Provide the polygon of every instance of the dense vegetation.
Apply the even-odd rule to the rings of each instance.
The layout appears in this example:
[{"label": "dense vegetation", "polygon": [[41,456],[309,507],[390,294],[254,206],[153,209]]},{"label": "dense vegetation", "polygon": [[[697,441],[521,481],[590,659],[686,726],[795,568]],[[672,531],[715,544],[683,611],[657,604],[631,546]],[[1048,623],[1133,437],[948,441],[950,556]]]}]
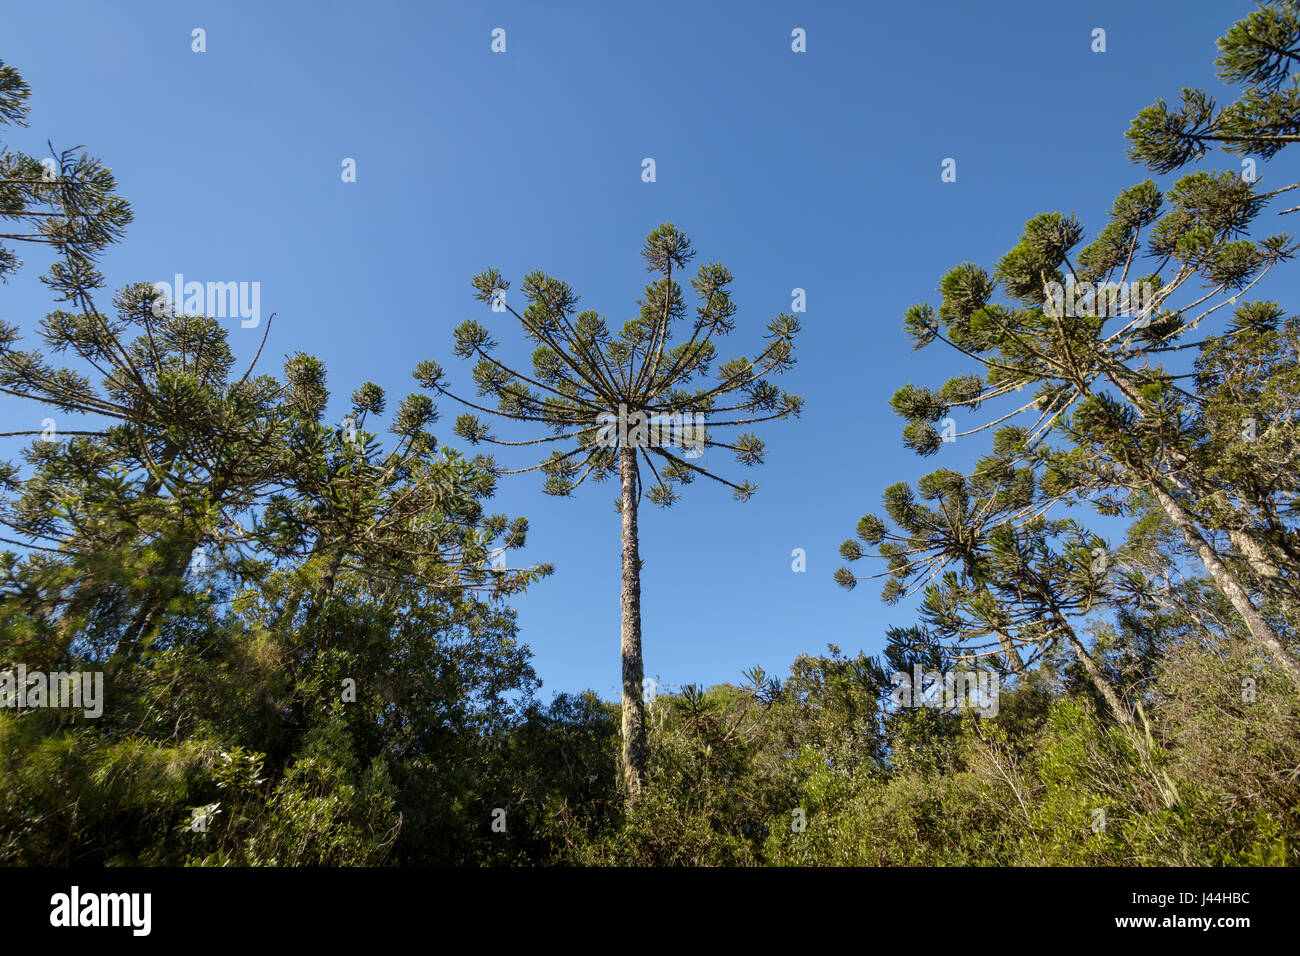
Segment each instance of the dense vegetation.
[{"label": "dense vegetation", "polygon": [[[880,575],[889,603],[919,595],[915,625],[889,630],[881,655],[806,654],[779,678],[753,668],[731,684],[640,697],[640,580],[633,504],[641,495],[637,449],[595,445],[590,413],[622,403],[672,413],[700,406],[749,422],[797,416],[803,403],[765,378],[791,368],[795,317],[779,315],[759,356],[712,366],[711,336],[732,330],[727,269],[710,262],[692,282],[702,302],[691,321],[673,273],[690,259],[689,241],[670,224],[651,232],[643,251],[653,273],[640,317],[614,336],[595,313],[572,314],[571,289],[544,274],[525,278],[530,307],[517,318],[538,348],[527,376],[496,364],[488,331],[473,322],[456,331],[455,354],[476,360],[477,410],[540,424],[577,447],[542,461],[547,493],[567,495],[591,472],[621,480],[624,544],[623,700],[565,693],[543,702],[508,599],[553,570],[509,567],[505,556],[525,543],[528,521],[488,510],[503,467],[444,445],[432,432],[449,380],[432,359],[414,368],[417,390],[389,409],[384,388],[360,382],[343,425],[326,424],[326,369],[313,355],[292,354],[275,374],[238,366],[219,321],[157,307],[152,286],[126,285],[101,313],[98,256],[132,221],[110,173],[96,158],[66,152],[53,165],[4,149],[0,170],[0,277],[22,268],[18,248],[44,249],[57,308],[32,329],[42,347],[25,350],[18,327],[0,322],[0,391],[79,423],[74,431],[4,432],[29,441],[20,461],[0,468],[0,669],[103,672],[105,708],[97,718],[69,708],[0,708],[0,863],[5,864],[1272,865],[1300,863],[1300,539],[1296,525],[1300,320],[1250,292],[1266,275],[1287,268],[1297,246],[1261,225],[1277,211],[1252,174],[1191,170],[1164,190],[1149,180],[1125,187],[1091,242],[1074,216],[1038,215],[990,270],[963,262],[939,280],[940,304],[913,306],[903,323],[917,348],[951,347],[971,368],[937,387],[906,385],[893,397],[906,445],[925,457],[943,452],[951,410],[964,410],[962,443],[986,442],[969,475],[946,467],[883,490],[883,514],[866,514],[840,552],[851,565],[883,558],[879,575],[837,571],[842,586]],[[1265,2],[1220,39],[1219,76],[1243,90],[1227,107],[1192,89],[1175,110],[1159,100],[1132,123],[1132,158],[1166,174],[1220,149],[1270,158],[1300,136],[1300,6]],[[921,670],[997,677],[996,717],[964,707],[899,707],[897,676]],[[0,64],[0,126],[26,123],[28,88],[14,67]],[[700,469],[667,452],[650,500],[667,505]],[[1132,315],[1108,309],[1096,287],[1141,281],[1155,293]],[[724,440],[709,432],[700,439],[757,465],[764,445],[751,433]],[[470,445],[493,439],[478,417],[461,415],[455,433]],[[1044,290],[1069,286],[1083,305],[1069,313]],[[473,282],[484,303],[504,284],[492,270]],[[670,324],[694,321],[670,350]]]}]

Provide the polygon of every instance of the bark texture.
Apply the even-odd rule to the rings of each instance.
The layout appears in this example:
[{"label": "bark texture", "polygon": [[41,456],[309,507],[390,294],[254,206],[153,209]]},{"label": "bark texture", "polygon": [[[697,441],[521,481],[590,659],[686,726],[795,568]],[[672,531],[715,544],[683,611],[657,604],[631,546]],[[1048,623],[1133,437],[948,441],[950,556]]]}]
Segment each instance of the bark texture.
[{"label": "bark texture", "polygon": [[637,497],[638,471],[635,448],[623,448],[620,452],[620,463],[622,527],[621,653],[622,663],[622,771],[627,800],[630,804],[638,797],[645,771],[646,753],[646,722],[642,683],[644,674],[642,651],[640,600],[640,567],[637,520]]},{"label": "bark texture", "polygon": [[1152,483],[1152,490],[1173,525],[1183,536],[1185,541],[1200,558],[1217,585],[1242,618],[1254,639],[1295,685],[1300,690],[1300,664],[1252,604],[1244,589],[1213,548],[1200,532],[1185,509],[1157,480]]}]

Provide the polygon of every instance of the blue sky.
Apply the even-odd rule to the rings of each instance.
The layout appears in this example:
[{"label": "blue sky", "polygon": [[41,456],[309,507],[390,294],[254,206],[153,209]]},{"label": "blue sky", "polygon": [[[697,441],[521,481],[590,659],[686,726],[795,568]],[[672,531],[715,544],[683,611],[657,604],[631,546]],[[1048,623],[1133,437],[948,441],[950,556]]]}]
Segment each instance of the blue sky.
[{"label": "blue sky", "polygon": [[[905,307],[929,299],[943,272],[967,259],[990,267],[1036,213],[1074,210],[1094,235],[1117,192],[1150,175],[1126,160],[1124,132],[1138,109],[1193,84],[1214,90],[1214,42],[1251,2],[929,3],[540,3],[74,2],[6,5],[0,52],[33,86],[31,126],[8,139],[28,152],[85,144],[112,167],[137,216],[126,238],[103,259],[110,283],[186,279],[261,282],[261,313],[278,313],[263,359],[267,371],[299,349],[326,361],[338,419],[352,389],[367,379],[385,386],[394,409],[419,359],[438,359],[466,393],[470,367],[451,356],[451,328],[475,316],[497,332],[503,357],[523,361],[529,352],[517,330],[471,297],[470,276],[494,265],[513,281],[535,268],[564,279],[615,327],[634,315],[646,276],[638,252],[645,233],[670,220],[692,237],[701,261],[720,260],[733,272],[738,327],[725,351],[753,355],[769,318],[790,308],[792,288],[808,294],[797,365],[781,384],[808,399],[803,419],[764,426],[770,456],[758,470],[727,464],[722,473],[760,484],[754,500],[738,505],[723,486],[694,484],[674,509],[641,511],[645,671],[666,686],[734,680],[753,663],[780,675],[799,652],[880,650],[886,626],[912,622],[909,608],[882,606],[872,581],[849,595],[831,581],[839,545],[888,484],[970,461],[984,446],[971,438],[924,462],[903,448],[887,399],[903,383],[938,383],[960,368],[937,350],[913,354],[900,326]],[[520,626],[547,692],[588,688],[614,698],[619,674],[619,524],[612,485],[584,486],[572,500],[545,497],[538,474],[503,479],[493,510],[530,518],[529,561],[551,560],[558,571],[518,602]],[[0,316],[29,331],[52,305],[36,278],[45,263],[27,251],[28,268],[0,292]],[[3,399],[2,420],[37,428],[46,411]],[[237,352],[251,357],[262,332],[230,325]],[[449,438],[457,407],[443,400],[438,437]],[[642,158],[656,159],[657,182],[641,182]],[[940,182],[943,159],[957,160],[957,182]],[[806,30],[807,53],[791,52],[793,28]],[[807,573],[792,572],[792,549],[806,549]],[[191,52],[193,28],[206,30],[206,53]],[[506,30],[506,53],[491,52],[493,28]],[[1090,51],[1095,27],[1106,29],[1106,53]],[[356,159],[357,182],[341,181],[343,159]],[[1220,153],[1206,166],[1238,166]]]}]

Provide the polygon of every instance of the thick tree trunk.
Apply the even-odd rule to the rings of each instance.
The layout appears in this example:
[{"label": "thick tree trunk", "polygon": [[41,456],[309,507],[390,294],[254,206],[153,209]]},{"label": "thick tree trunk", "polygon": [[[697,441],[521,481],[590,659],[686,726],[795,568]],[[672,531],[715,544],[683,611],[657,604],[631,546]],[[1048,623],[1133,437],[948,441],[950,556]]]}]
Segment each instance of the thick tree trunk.
[{"label": "thick tree trunk", "polygon": [[1094,686],[1103,698],[1112,714],[1121,724],[1130,725],[1134,722],[1132,715],[1122,702],[1111,684],[1102,672],[1099,666],[1078,637],[1076,632],[1063,617],[1058,616],[1056,620],[1057,626],[1063,630],[1067,640]]},{"label": "thick tree trunk", "polygon": [[[1242,618],[1253,638],[1295,685],[1300,690],[1300,662],[1287,648],[1251,603],[1245,590],[1202,534],[1190,515],[1163,485],[1160,474],[1142,473],[1142,484],[1155,496],[1176,530],[1180,532],[1189,546],[1200,558],[1216,584]],[[1146,407],[1132,382],[1113,374],[1108,376],[1145,421],[1148,417]]]},{"label": "thick tree trunk", "polygon": [[997,629],[996,633],[1001,647],[1008,664],[1017,677],[1023,678],[1029,673],[1019,652],[1011,638],[1007,633]]},{"label": "thick tree trunk", "polygon": [[1158,481],[1151,482],[1151,489],[1175,528],[1182,534],[1186,542],[1198,555],[1218,586],[1242,618],[1254,639],[1296,686],[1300,690],[1300,662],[1286,647],[1251,603],[1245,591],[1215,551],[1201,534],[1184,508]]},{"label": "thick tree trunk", "polygon": [[622,664],[622,767],[627,803],[635,801],[639,794],[645,770],[646,752],[645,710],[643,696],[643,672],[640,602],[640,566],[637,521],[637,487],[638,473],[635,448],[624,447],[620,452],[622,532],[621,648]]},{"label": "thick tree trunk", "polygon": [[1269,598],[1278,603],[1287,619],[1300,618],[1300,608],[1297,604],[1294,586],[1283,574],[1279,565],[1251,533],[1243,530],[1232,530],[1227,533],[1230,540],[1257,578],[1261,588]]}]

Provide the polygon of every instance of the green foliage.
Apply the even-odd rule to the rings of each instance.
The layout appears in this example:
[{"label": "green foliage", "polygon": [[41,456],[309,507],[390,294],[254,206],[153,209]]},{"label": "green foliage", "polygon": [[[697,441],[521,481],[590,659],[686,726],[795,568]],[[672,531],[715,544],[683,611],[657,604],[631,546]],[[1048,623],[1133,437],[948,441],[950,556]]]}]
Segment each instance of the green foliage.
[{"label": "green foliage", "polygon": [[1292,0],[1265,0],[1258,9],[1236,22],[1218,42],[1217,72],[1223,83],[1244,86],[1238,99],[1222,108],[1203,90],[1183,88],[1179,106],[1171,107],[1162,99],[1140,112],[1126,135],[1131,140],[1130,157],[1160,172],[1169,172],[1203,157],[1216,143],[1229,152],[1240,155],[1255,154],[1268,159],[1300,136],[1300,75],[1294,72],[1300,41],[1300,7]]},{"label": "green foliage", "polygon": [[[459,359],[477,359],[471,374],[477,399],[495,402],[495,408],[456,394],[436,363],[423,363],[416,376],[421,385],[470,408],[457,418],[455,433],[467,442],[511,446],[562,443],[571,447],[510,473],[542,471],[545,493],[568,498],[589,478],[598,482],[618,476],[623,451],[630,454],[633,471],[646,466],[655,480],[649,486],[650,501],[666,508],[680,499],[683,487],[701,476],[729,486],[738,500],[746,500],[756,489],[747,481],[735,483],[690,460],[713,447],[729,451],[743,467],[762,465],[766,447],[757,435],[744,431],[728,441],[723,434],[732,428],[800,415],[804,399],[780,390],[772,380],[794,366],[794,340],[800,329],[799,317],[784,312],[767,324],[767,343],[753,360],[742,356],[718,363],[717,344],[735,329],[736,306],[728,290],[734,276],[717,261],[701,265],[689,282],[699,301],[691,318],[679,278],[696,256],[689,238],[669,222],[648,234],[641,249],[647,271],[658,277],[646,286],[639,313],[614,334],[595,310],[578,311],[579,298],[567,283],[538,271],[526,274],[520,287],[526,304],[520,312],[505,295],[511,286],[494,267],[473,278],[476,299],[516,318],[533,349],[529,371],[518,371],[493,356],[499,344],[485,325],[470,318],[453,332],[453,352]],[[504,440],[480,414],[506,422],[522,422],[543,428],[550,434],[531,440]],[[644,425],[655,427],[659,441],[637,437],[634,415],[645,415]],[[704,427],[670,423],[684,415],[708,416]],[[627,416],[624,428],[603,424],[605,415],[617,424],[620,414]]]},{"label": "green foliage", "polygon": [[[548,575],[551,567],[505,568],[503,556],[526,545],[528,520],[487,511],[501,467],[439,444],[435,403],[420,392],[393,402],[375,381],[355,386],[343,421],[331,422],[327,368],[311,354],[293,353],[276,375],[238,368],[224,330],[213,318],[157,312],[150,285],[126,285],[100,310],[98,258],[131,218],[101,162],[65,151],[51,163],[1,150],[0,217],[54,257],[44,278],[61,306],[28,326],[40,344],[25,348],[19,326],[0,322],[0,389],[85,424],[32,439],[17,462],[0,462],[0,669],[90,672],[104,678],[103,716],[60,708],[0,709],[0,865],[1294,865],[1300,862],[1300,700],[1288,668],[1300,627],[1296,498],[1300,323],[1278,303],[1238,299],[1296,251],[1289,236],[1250,236],[1269,197],[1236,173],[1189,172],[1163,192],[1150,180],[1121,191],[1091,242],[1075,215],[1038,214],[992,268],[962,262],[939,280],[940,303],[907,309],[903,329],[918,349],[941,341],[975,364],[933,386],[906,384],[892,396],[906,445],[925,457],[945,450],[945,416],[1029,391],[960,438],[990,433],[969,471],[946,467],[891,485],[839,549],[846,563],[880,558],[886,604],[917,595],[916,623],[886,630],[882,655],[800,655],[781,679],[753,667],[741,682],[610,703],[590,692],[537,701],[538,682],[507,598]],[[797,316],[776,315],[757,358],[720,358],[716,343],[735,329],[730,271],[713,261],[693,273],[694,316],[679,279],[696,255],[687,236],[668,223],[648,234],[641,252],[652,275],[636,315],[615,332],[563,282],[538,271],[522,276],[519,312],[498,269],[473,277],[475,299],[514,316],[533,349],[528,375],[500,364],[490,329],[470,319],[452,335],[479,397],[451,428],[468,445],[502,443],[476,412],[534,424],[570,447],[536,463],[550,495],[619,475],[632,502],[641,460],[653,471],[650,501],[670,506],[697,475],[718,478],[743,500],[754,492],[658,447],[610,447],[596,439],[600,412],[709,413],[699,441],[756,467],[768,452],[758,434],[720,430],[799,415],[803,401],[772,382],[793,365]],[[1164,173],[1202,157],[1211,146],[1268,157],[1296,138],[1299,11],[1293,0],[1269,0],[1219,40],[1219,77],[1246,89],[1225,108],[1197,89],[1142,111],[1129,132],[1135,157]],[[999,677],[996,716],[899,700],[901,678],[920,670]],[[1156,298],[1128,318],[1098,304],[1106,286],[1142,271]],[[26,123],[29,91],[18,71],[0,62],[0,126]],[[628,706],[647,727],[639,792],[626,800]],[[1116,545],[1056,506],[1079,504],[1132,523]],[[1087,291],[1077,315],[1055,308],[1049,288],[1068,279]],[[451,395],[443,368],[423,360],[413,374],[422,390]],[[0,244],[0,279],[22,266],[14,249]],[[862,579],[846,565],[833,578],[848,590]]]}]

